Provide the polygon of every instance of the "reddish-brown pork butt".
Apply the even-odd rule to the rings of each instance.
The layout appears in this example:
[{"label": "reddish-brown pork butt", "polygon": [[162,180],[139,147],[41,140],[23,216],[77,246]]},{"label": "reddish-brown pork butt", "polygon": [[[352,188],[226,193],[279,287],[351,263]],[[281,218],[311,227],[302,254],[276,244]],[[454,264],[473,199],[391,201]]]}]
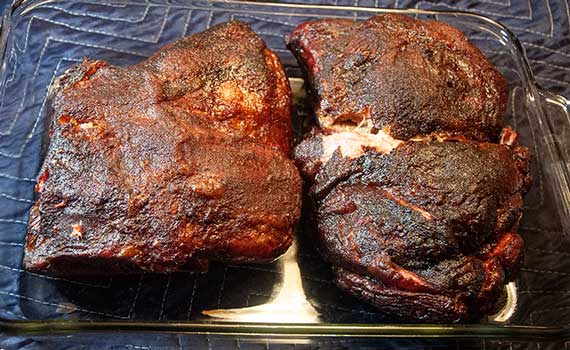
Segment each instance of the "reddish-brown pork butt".
[{"label": "reddish-brown pork butt", "polygon": [[284,252],[292,242],[294,225],[300,216],[301,183],[297,170],[289,159],[291,136],[291,94],[289,85],[278,59],[246,24],[234,21],[215,26],[208,30],[172,43],[142,63],[126,68],[113,67],[102,61],[86,60],[60,78],[54,97],[54,108],[50,148],[37,186],[40,197],[31,210],[24,262],[26,269],[61,275],[175,271],[181,269],[205,269],[209,260],[237,263],[271,261]]}]

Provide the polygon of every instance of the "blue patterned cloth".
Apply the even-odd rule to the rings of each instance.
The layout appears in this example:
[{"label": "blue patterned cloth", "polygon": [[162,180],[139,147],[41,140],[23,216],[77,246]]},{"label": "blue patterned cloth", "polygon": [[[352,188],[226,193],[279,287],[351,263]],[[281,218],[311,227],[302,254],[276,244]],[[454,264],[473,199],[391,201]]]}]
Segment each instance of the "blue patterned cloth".
[{"label": "blue patterned cloth", "polygon": [[[293,1],[288,0],[281,2],[321,4],[346,6],[397,8],[410,8],[469,11],[487,16],[496,20],[510,28],[522,42],[534,73],[539,84],[546,89],[570,98],[570,0],[457,0],[453,1],[413,0],[323,0]],[[0,0],[0,12],[2,13],[8,9],[11,1],[7,0]]]},{"label": "blue patterned cloth", "polygon": [[[386,7],[455,10],[466,10],[485,15],[501,22],[510,28],[522,41],[538,83],[548,90],[570,97],[570,3],[565,0],[459,0],[455,1],[397,0],[311,0],[304,3],[368,7]],[[86,334],[69,336],[5,337],[0,339],[0,349],[137,349],[154,350],[197,348],[211,349],[301,349],[318,347],[323,348],[353,348],[358,345],[365,348],[384,349],[400,348],[413,349],[417,348],[444,349],[457,346],[455,341],[432,340],[420,343],[414,340],[390,340],[357,342],[336,339],[324,340],[311,344],[300,341],[296,344],[281,344],[261,338],[249,339],[241,339],[229,337],[160,335],[139,335],[127,334],[99,335]],[[526,343],[522,342],[516,343],[496,341],[490,342],[475,340],[457,347],[463,349],[504,348],[524,349],[528,348],[555,349],[562,348],[564,344],[554,343]],[[9,1],[0,0],[0,8],[7,9]],[[173,284],[180,282],[174,279]]]}]

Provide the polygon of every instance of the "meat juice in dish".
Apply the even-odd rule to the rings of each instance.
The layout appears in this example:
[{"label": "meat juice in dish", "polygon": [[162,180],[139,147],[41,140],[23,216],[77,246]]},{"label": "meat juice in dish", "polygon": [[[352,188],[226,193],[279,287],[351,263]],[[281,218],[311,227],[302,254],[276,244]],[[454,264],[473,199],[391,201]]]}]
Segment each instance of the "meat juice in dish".
[{"label": "meat juice in dish", "polygon": [[23,265],[30,270],[59,275],[152,272],[167,272],[182,269],[206,269],[210,260],[238,263],[271,261],[286,251],[293,239],[293,227],[300,215],[301,197],[301,181],[296,168],[289,158],[291,137],[291,93],[289,84],[278,58],[244,22],[232,21],[171,43],[142,63],[124,68],[110,66],[106,62],[88,59],[62,76],[55,87],[50,147],[37,186],[39,198],[31,210]]},{"label": "meat juice in dish", "polygon": [[332,264],[337,286],[399,320],[427,322],[458,322],[474,320],[497,310],[499,297],[506,283],[515,279],[523,259],[523,240],[516,231],[522,214],[522,199],[530,185],[528,148],[517,146],[517,133],[503,122],[508,93],[507,82],[480,51],[458,30],[442,22],[417,20],[406,16],[389,14],[376,16],[364,21],[329,19],[307,22],[298,26],[287,39],[288,46],[296,56],[307,76],[307,87],[313,99],[317,125],[294,150],[294,159],[309,186],[317,229],[315,240],[324,258]]}]

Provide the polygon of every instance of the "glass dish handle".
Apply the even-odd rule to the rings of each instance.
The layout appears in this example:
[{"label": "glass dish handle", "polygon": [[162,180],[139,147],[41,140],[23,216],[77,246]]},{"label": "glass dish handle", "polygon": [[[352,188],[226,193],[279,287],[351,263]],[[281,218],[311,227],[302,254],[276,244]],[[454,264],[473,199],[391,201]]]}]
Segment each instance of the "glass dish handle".
[{"label": "glass dish handle", "polygon": [[529,91],[528,102],[535,105],[528,109],[533,136],[537,142],[539,155],[542,159],[542,164],[546,182],[550,185],[555,198],[561,223],[565,234],[570,238],[570,102],[565,97],[538,89],[533,92]]}]

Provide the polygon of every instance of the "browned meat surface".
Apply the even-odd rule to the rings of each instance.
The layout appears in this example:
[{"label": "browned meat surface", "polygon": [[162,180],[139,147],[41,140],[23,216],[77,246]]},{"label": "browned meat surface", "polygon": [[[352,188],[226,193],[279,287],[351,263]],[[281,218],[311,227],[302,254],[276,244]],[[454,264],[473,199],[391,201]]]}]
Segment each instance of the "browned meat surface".
[{"label": "browned meat surface", "polygon": [[162,272],[184,269],[205,269],[209,260],[237,263],[270,261],[284,252],[292,242],[292,229],[300,214],[301,184],[297,170],[288,158],[290,147],[290,88],[278,59],[245,23],[228,22],[167,46],[145,62],[126,68],[108,66],[105,62],[87,60],[61,78],[55,92],[51,144],[37,187],[40,197],[31,210],[24,262],[26,269],[62,275],[130,273],[139,271]]},{"label": "browned meat surface", "polygon": [[323,129],[332,129],[348,125],[365,127],[371,130],[382,130],[395,138],[404,140],[435,131],[459,132],[481,140],[495,140],[501,131],[508,91],[506,80],[499,74],[480,51],[468,41],[460,31],[442,22],[417,20],[401,15],[378,15],[365,21],[356,21],[329,19],[307,22],[297,27],[288,38],[288,46],[297,57],[307,73],[316,106],[315,113]]},{"label": "browned meat surface", "polygon": [[323,145],[328,137],[316,132],[295,148],[295,158],[303,174],[312,185],[310,194],[315,203],[315,216],[318,227],[316,241],[321,253],[335,268],[337,283],[343,289],[404,320],[432,322],[453,322],[470,320],[492,311],[505,283],[515,278],[523,259],[523,241],[516,231],[522,212],[522,197],[530,185],[528,173],[528,150],[521,147],[464,140],[429,137],[421,141],[402,142],[384,153],[374,148],[367,148],[355,158],[343,154],[341,146],[327,159]]},{"label": "browned meat surface", "polygon": [[[398,315],[409,316],[418,320],[447,321],[463,320],[490,311],[505,282],[513,279],[521,263],[523,241],[516,232],[516,226],[522,214],[522,195],[529,185],[526,149],[498,144],[454,141],[425,140],[406,142],[386,154],[371,149],[357,158],[344,157],[338,151],[318,170],[311,193],[317,206],[318,240],[323,255],[337,267],[338,284],[353,294],[363,297],[381,308],[394,306],[391,294],[405,293],[394,298],[412,298],[415,292],[421,300],[425,296],[432,303],[429,309],[415,308],[398,310]],[[303,143],[295,150],[302,164],[311,156],[303,152],[310,152],[310,143],[318,142],[318,136]],[[372,299],[366,295],[380,294]]]},{"label": "browned meat surface", "polygon": [[[522,214],[522,198],[530,186],[527,148],[517,146],[517,133],[508,127],[498,134],[505,105],[504,80],[491,65],[456,29],[450,30],[456,46],[452,51],[446,35],[436,43],[431,36],[450,26],[435,22],[421,22],[402,16],[387,15],[360,22],[325,20],[300,25],[293,33],[290,45],[308,71],[310,87],[318,97],[315,113],[323,130],[313,129],[294,150],[294,160],[309,184],[317,230],[315,241],[324,258],[332,264],[338,286],[349,293],[370,303],[399,320],[426,322],[456,322],[473,320],[495,311],[504,285],[515,278],[522,263],[524,243],[516,231]],[[364,106],[381,114],[392,108],[394,119],[370,112],[374,128],[336,123],[348,110],[357,111]],[[474,55],[478,59],[459,65],[421,65],[412,59],[416,53],[430,47],[440,62]],[[447,96],[468,96],[484,99],[478,103],[460,106],[448,103]],[[357,57],[363,50],[367,52],[364,74],[361,67],[346,65],[349,56]],[[419,83],[407,88],[399,80],[401,76],[409,77],[410,71],[419,76]],[[385,67],[385,56],[397,45],[404,53],[400,62],[395,52]],[[428,83],[438,77],[449,77],[456,85]],[[491,74],[494,80],[486,81],[479,74]],[[459,67],[474,74],[457,75]],[[348,85],[347,77],[360,77]],[[331,32],[341,37],[330,41]],[[324,51],[323,46],[331,46],[330,54]],[[432,91],[421,84],[431,84]],[[378,33],[368,31],[372,26]]]}]

